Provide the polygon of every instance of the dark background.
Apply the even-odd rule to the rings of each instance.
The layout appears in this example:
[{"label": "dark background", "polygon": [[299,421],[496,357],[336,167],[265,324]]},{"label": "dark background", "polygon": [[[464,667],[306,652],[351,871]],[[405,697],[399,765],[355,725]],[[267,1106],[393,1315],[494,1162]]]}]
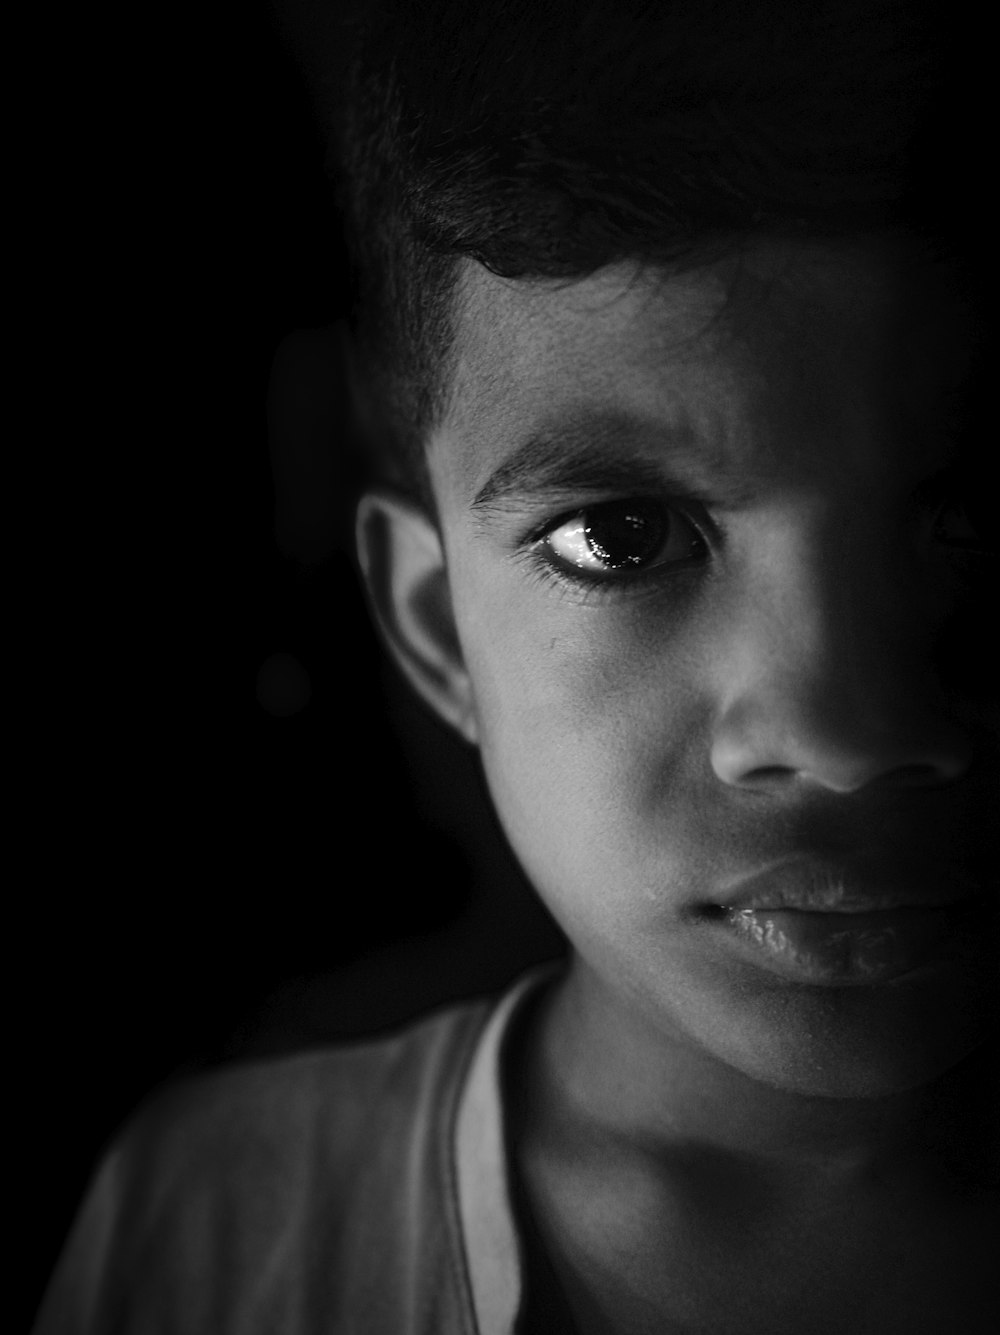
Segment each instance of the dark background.
[{"label": "dark background", "polygon": [[15,879],[12,954],[17,1180],[24,1183],[22,1285],[34,1306],[98,1156],[125,1117],[162,1082],[212,1065],[374,1032],[441,1003],[498,989],[521,968],[560,949],[560,940],[516,870],[486,802],[475,757],[409,696],[371,631],[349,551],[351,468],[337,448],[343,393],[337,374],[335,326],[345,313],[344,253],[322,170],[324,149],[298,69],[263,3],[220,40],[182,16],[173,32],[132,32],[145,54],[113,69],[96,62],[78,113],[78,151],[54,190],[69,226],[57,229],[66,276],[41,314],[49,337],[35,363],[33,447],[41,480],[27,501],[32,539],[19,568],[32,574],[26,696],[30,743],[16,782],[18,842],[28,853]]}]

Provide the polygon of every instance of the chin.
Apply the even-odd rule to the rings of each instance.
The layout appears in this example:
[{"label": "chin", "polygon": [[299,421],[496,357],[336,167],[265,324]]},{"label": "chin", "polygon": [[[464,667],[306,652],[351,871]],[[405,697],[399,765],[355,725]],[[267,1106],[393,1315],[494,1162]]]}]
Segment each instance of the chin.
[{"label": "chin", "polygon": [[955,967],[940,967],[895,980],[893,985],[845,988],[795,987],[744,988],[738,1005],[729,1008],[728,1022],[720,1015],[711,1039],[717,1055],[749,1077],[792,1093],[823,1098],[870,1100],[904,1094],[929,1085],[961,1065],[974,1052],[997,1035],[1000,1021],[996,983]]}]

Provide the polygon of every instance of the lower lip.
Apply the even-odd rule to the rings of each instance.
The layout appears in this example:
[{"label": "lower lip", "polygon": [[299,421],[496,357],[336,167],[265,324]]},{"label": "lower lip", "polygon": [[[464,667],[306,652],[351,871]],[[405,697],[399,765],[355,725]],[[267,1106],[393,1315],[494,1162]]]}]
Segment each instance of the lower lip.
[{"label": "lower lip", "polygon": [[964,916],[963,906],[902,908],[862,913],[840,913],[782,909],[724,909],[713,919],[759,964],[792,980],[828,986],[866,985],[887,981],[946,958],[955,930]]}]

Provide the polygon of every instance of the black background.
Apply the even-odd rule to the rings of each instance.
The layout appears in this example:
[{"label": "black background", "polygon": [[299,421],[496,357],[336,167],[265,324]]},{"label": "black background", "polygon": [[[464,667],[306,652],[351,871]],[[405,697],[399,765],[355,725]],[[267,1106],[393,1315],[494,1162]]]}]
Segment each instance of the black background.
[{"label": "black background", "polygon": [[[24,1185],[21,1285],[34,1305],[98,1156],[123,1119],[161,1082],[205,1067],[379,1030],[446,1000],[490,991],[561,943],[514,866],[485,799],[475,757],[409,696],[371,631],[349,552],[350,479],[336,453],[339,389],[330,331],[345,314],[343,249],[322,169],[324,149],[298,69],[264,4],[214,31],[182,14],[168,33],[147,16],[141,31],[115,22],[107,33],[131,49],[110,59],[89,31],[75,121],[57,117],[73,151],[45,159],[51,198],[39,269],[51,280],[32,308],[42,335],[30,357],[32,488],[24,502],[30,538],[17,559],[29,611],[20,717],[30,738],[15,774],[15,835],[25,854],[15,878],[11,950],[16,1180]],[[305,708],[274,714],[258,700],[258,671],[277,652],[294,657],[312,689]],[[276,530],[275,469],[286,501]],[[311,448],[328,435],[330,455]]]},{"label": "black background", "polygon": [[[407,695],[372,635],[349,553],[349,481],[337,452],[338,385],[329,332],[344,315],[344,257],[322,170],[324,149],[296,63],[279,41],[267,2],[248,4],[33,12],[37,33],[11,35],[12,65],[26,77],[8,124],[9,174],[26,167],[7,204],[8,373],[6,440],[8,747],[7,969],[8,1213],[16,1232],[13,1308],[35,1304],[99,1154],[135,1105],[164,1081],[220,1061],[242,1060],[382,1029],[447,999],[491,991],[561,944],[514,866],[485,801],[475,758]],[[980,111],[968,111],[968,96],[991,97],[990,43],[970,44],[965,23],[957,25],[963,99],[942,138],[951,175],[934,193],[967,233],[973,254],[990,254],[991,210],[981,208]],[[276,653],[292,654],[309,678],[307,707],[280,717],[258,703],[258,671]],[[289,505],[276,532],[273,455],[284,467]],[[305,550],[324,558],[306,572],[293,557]],[[329,454],[308,449],[327,432]],[[280,0],[287,13],[312,0]]]}]

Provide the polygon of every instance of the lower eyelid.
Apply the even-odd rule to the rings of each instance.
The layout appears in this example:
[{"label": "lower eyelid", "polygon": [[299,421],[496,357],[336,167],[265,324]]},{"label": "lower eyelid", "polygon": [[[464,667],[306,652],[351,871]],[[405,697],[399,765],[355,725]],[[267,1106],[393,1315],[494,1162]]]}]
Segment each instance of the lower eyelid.
[{"label": "lower eyelid", "polygon": [[544,553],[540,543],[520,554],[525,558],[531,580],[540,582],[581,604],[608,600],[614,603],[652,598],[665,594],[691,591],[690,580],[704,575],[704,561],[655,565],[634,571],[616,571],[604,576],[594,576],[575,568],[565,566]]}]

